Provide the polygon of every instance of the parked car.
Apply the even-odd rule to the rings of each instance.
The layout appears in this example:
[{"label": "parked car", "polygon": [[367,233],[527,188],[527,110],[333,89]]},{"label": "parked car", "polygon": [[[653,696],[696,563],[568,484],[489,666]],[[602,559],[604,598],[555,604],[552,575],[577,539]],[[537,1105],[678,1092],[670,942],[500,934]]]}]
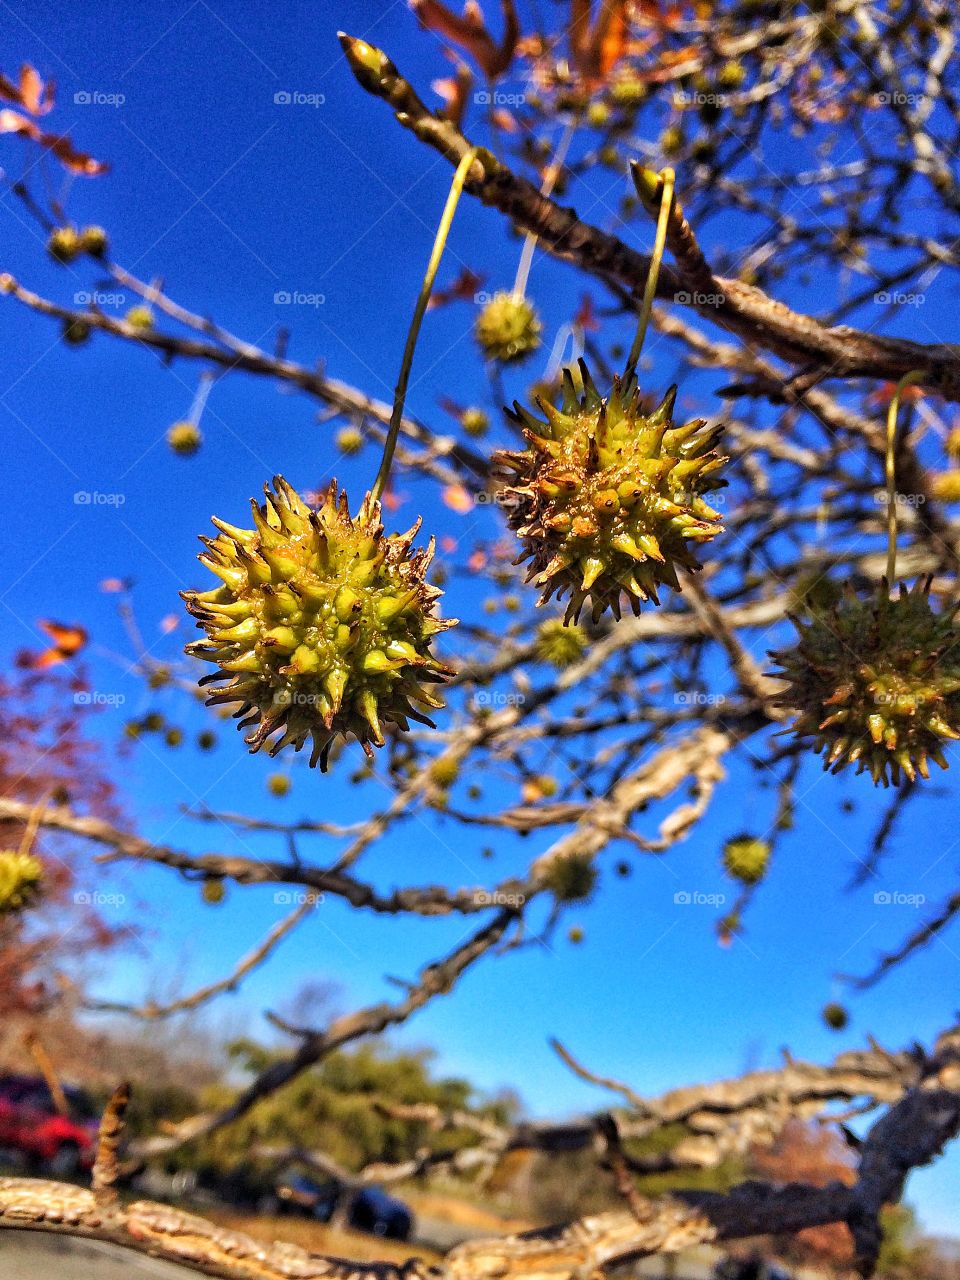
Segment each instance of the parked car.
[{"label": "parked car", "polygon": [[48,1086],[42,1078],[19,1075],[1,1075],[0,1080],[0,1147],[13,1151],[34,1167],[39,1167],[56,1178],[69,1178],[90,1167],[94,1160],[97,1126],[94,1108],[82,1090],[69,1088],[65,1089],[70,1115],[62,1115],[58,1110]]},{"label": "parked car", "polygon": [[263,1213],[290,1212],[305,1214],[327,1223],[331,1219],[346,1197],[345,1222],[355,1229],[386,1238],[407,1240],[413,1230],[413,1215],[405,1203],[377,1187],[365,1187],[352,1192],[335,1181],[320,1182],[304,1174],[292,1173],[278,1180],[273,1195],[263,1198],[260,1207]]}]

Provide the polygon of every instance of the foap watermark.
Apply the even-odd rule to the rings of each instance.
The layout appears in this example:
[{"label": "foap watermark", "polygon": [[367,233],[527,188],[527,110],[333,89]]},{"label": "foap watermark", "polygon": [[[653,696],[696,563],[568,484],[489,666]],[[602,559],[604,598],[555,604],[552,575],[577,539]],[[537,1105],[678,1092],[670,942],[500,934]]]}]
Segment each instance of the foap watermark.
[{"label": "foap watermark", "polygon": [[287,91],[276,91],[272,98],[275,105],[306,106],[316,108],[323,106],[327,102],[324,93],[298,91],[294,90]]},{"label": "foap watermark", "polygon": [[99,908],[117,908],[123,906],[127,900],[126,895],[119,893],[107,893],[97,890],[78,890],[73,895],[73,901],[76,906],[93,906]]},{"label": "foap watermark", "polygon": [[674,905],[695,906],[704,906],[715,907],[724,905],[727,899],[726,894],[719,892],[708,893],[697,890],[681,890],[674,893],[673,898]]},{"label": "foap watermark", "polygon": [[874,302],[879,305],[890,305],[920,307],[924,305],[927,297],[921,292],[906,292],[897,290],[891,291],[882,290],[874,294]]},{"label": "foap watermark", "polygon": [[[898,491],[894,493],[893,498],[894,504],[898,507],[918,507],[924,505],[927,499],[923,493],[906,493]],[[874,499],[877,505],[885,506],[889,505],[890,497],[886,490],[882,489],[875,492]]]},{"label": "foap watermark", "polygon": [[495,707],[506,707],[523,706],[526,701],[525,695],[517,692],[501,692],[480,690],[475,694],[475,701],[478,706],[490,708]]},{"label": "foap watermark", "polygon": [[122,493],[108,493],[94,490],[90,491],[83,490],[74,492],[73,503],[79,506],[102,506],[119,508],[125,504],[126,495]]},{"label": "foap watermark", "polygon": [[294,306],[307,306],[318,307],[325,304],[326,299],[324,293],[299,290],[279,290],[274,293],[273,300],[275,305]]},{"label": "foap watermark", "polygon": [[885,905],[918,907],[924,905],[927,900],[925,895],[921,893],[908,893],[897,890],[875,892],[873,900],[875,905]]},{"label": "foap watermark", "polygon": [[726,301],[726,295],[721,292],[679,291],[673,295],[673,300],[679,304],[700,307],[711,307],[718,308],[724,305]]},{"label": "foap watermark", "polygon": [[521,893],[506,892],[499,890],[489,891],[480,889],[473,893],[473,903],[477,906],[492,906],[518,908],[522,907],[526,901],[525,895]]},{"label": "foap watermark", "polygon": [[301,906],[322,904],[326,896],[321,892],[314,890],[294,890],[279,890],[273,894],[273,900],[276,905]]},{"label": "foap watermark", "polygon": [[74,93],[73,98],[74,104],[80,106],[107,106],[115,108],[122,107],[126,101],[126,97],[123,93],[98,90],[82,90]]},{"label": "foap watermark", "polygon": [[498,107],[512,107],[525,105],[527,99],[525,94],[519,93],[496,91],[478,91],[473,96],[473,100],[476,105],[482,105]]},{"label": "foap watermark", "polygon": [[893,105],[913,107],[923,105],[928,101],[927,95],[920,93],[906,93],[899,90],[894,91],[881,91],[874,94],[872,100],[874,105]]},{"label": "foap watermark", "polygon": [[73,697],[74,704],[78,706],[123,706],[127,698],[121,693],[117,693],[94,690],[82,690],[76,692]]},{"label": "foap watermark", "polygon": [[679,706],[692,706],[696,707],[707,706],[722,706],[726,701],[726,696],[718,693],[709,693],[698,690],[678,690],[674,695],[674,703]]},{"label": "foap watermark", "polygon": [[97,307],[101,308],[110,307],[118,308],[124,306],[126,302],[126,296],[123,292],[91,291],[82,290],[75,293],[73,297],[74,304],[78,306]]},{"label": "foap watermark", "polygon": [[714,106],[722,107],[732,100],[729,94],[710,92],[693,92],[679,91],[674,96],[674,103],[678,108],[691,107]]}]

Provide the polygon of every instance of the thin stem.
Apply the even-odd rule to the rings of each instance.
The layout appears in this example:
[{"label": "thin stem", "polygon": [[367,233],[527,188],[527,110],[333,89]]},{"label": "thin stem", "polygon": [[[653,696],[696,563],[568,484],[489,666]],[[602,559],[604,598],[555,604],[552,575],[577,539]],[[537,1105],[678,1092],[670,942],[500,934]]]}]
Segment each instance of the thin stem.
[{"label": "thin stem", "polygon": [[902,377],[898,383],[888,408],[885,468],[887,491],[888,547],[886,577],[888,590],[892,591],[895,585],[897,541],[897,510],[895,480],[895,449],[897,422],[902,392],[906,387],[923,381],[926,375],[922,371],[912,370]]},{"label": "thin stem", "polygon": [[[568,151],[579,120],[575,116],[568,123],[559,141],[553,157],[547,168],[540,190],[540,195],[544,197],[550,196],[565,162]],[[527,285],[535,248],[539,237],[536,233],[530,232],[525,236],[513,289],[513,296],[521,298],[525,297]]]},{"label": "thin stem", "polygon": [[661,171],[662,189],[660,209],[658,218],[655,241],[645,288],[637,330],[627,363],[627,369],[633,369],[638,364],[651,313],[665,245],[669,219],[674,204],[675,171],[671,168],[667,168]]},{"label": "thin stem", "polygon": [[431,254],[410,325],[395,391],[393,407],[380,467],[370,495],[371,503],[379,500],[387,483],[402,420],[406,394],[417,339],[458,202],[468,173],[477,155],[478,148],[471,148],[462,158],[455,172],[437,231]]}]

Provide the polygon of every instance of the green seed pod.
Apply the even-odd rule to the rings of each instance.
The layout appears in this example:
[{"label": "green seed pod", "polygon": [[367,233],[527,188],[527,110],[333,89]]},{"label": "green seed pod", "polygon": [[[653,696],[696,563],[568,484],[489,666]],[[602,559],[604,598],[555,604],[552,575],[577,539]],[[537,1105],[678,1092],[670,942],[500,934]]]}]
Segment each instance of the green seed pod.
[{"label": "green seed pod", "polygon": [[930,489],[932,494],[938,501],[946,503],[955,503],[960,501],[960,467],[954,467],[944,471],[933,473],[930,477]]},{"label": "green seed pod", "polygon": [[177,748],[182,745],[183,739],[183,733],[181,729],[175,726],[168,728],[165,734],[165,741],[166,745],[172,748]]},{"label": "green seed pod", "polygon": [[715,451],[723,427],[707,427],[701,418],[675,427],[671,417],[677,389],[673,387],[653,413],[643,414],[635,372],[615,381],[609,397],[602,399],[581,359],[582,395],[578,395],[570,369],[565,370],[562,407],[538,400],[547,421],[539,420],[516,403],[510,416],[522,426],[530,448],[522,452],[498,451],[493,457],[510,526],[518,533],[530,565],[526,578],[541,588],[540,605],[569,593],[565,621],[576,620],[589,598],[594,622],[608,609],[619,619],[623,595],[636,614],[644,600],[659,604],[658,589],[664,583],[679,591],[678,566],[692,572],[700,567],[690,548],[723,532],[719,517],[702,496],[726,483],[715,475],[727,460]]},{"label": "green seed pod", "polygon": [[47,251],[54,260],[65,265],[74,261],[83,251],[81,239],[75,228],[68,226],[54,228],[51,232],[47,242]]},{"label": "green seed pod", "polygon": [[278,798],[282,798],[289,794],[291,787],[291,781],[288,775],[280,773],[273,773],[268,776],[267,781],[267,786],[271,795]]},{"label": "green seed pod", "polygon": [[565,625],[560,618],[552,618],[542,623],[538,629],[535,645],[535,652],[538,659],[561,669],[574,664],[581,659],[586,649],[587,639],[586,633],[582,627],[576,624]]},{"label": "green seed pod", "polygon": [[89,340],[92,330],[91,325],[85,320],[78,316],[68,321],[65,321],[61,332],[62,340],[70,346],[79,346],[84,344]]},{"label": "green seed pod", "polygon": [[221,579],[222,585],[210,591],[182,593],[188,607],[207,637],[188,646],[187,653],[217,666],[201,683],[217,685],[208,704],[239,704],[240,728],[252,728],[245,740],[254,752],[267,745],[272,756],[288,744],[298,750],[312,738],[311,765],[325,769],[336,741],[354,737],[372,759],[372,747],[385,745],[384,728],[407,729],[410,718],[433,727],[425,712],[445,705],[431,688],[454,674],[429,652],[434,636],[455,623],[432,616],[440,592],[425,581],[435,547],[410,553],[420,522],[404,535],[384,535],[380,504],[366,497],[357,516],[351,517],[346,497],[333,482],[320,509],[311,509],[279,475],[262,506],[252,502],[254,530],[245,530],[215,519],[219,537],[206,540],[201,562]]},{"label": "green seed pod", "polygon": [[150,307],[144,304],[139,304],[130,308],[124,317],[126,322],[136,328],[144,330],[148,330],[153,327],[154,319],[153,313]]},{"label": "green seed pod", "polygon": [[174,423],[167,432],[166,439],[171,450],[179,456],[188,457],[194,455],[199,449],[202,443],[202,434],[195,423],[185,420]]},{"label": "green seed pod", "polygon": [[484,306],[476,320],[475,329],[476,340],[487,358],[504,363],[519,362],[540,346],[542,326],[533,305],[523,297],[507,292],[499,292]]},{"label": "green seed pod", "polygon": [[18,913],[32,906],[42,890],[43,867],[39,859],[32,855],[11,851],[1,851],[0,856],[0,918]]},{"label": "green seed pod", "polygon": [[442,789],[447,789],[456,782],[460,772],[460,762],[452,758],[439,758],[431,763],[429,770],[429,776],[432,783]]},{"label": "green seed pod", "polygon": [[488,431],[490,423],[488,414],[482,409],[477,407],[468,407],[461,413],[461,424],[466,434],[475,437],[481,437]]},{"label": "green seed pod", "polygon": [[832,1002],[823,1007],[821,1016],[826,1025],[834,1030],[842,1030],[848,1025],[849,1017],[847,1010],[838,1003]]},{"label": "green seed pod", "polygon": [[572,926],[568,931],[568,939],[571,944],[576,945],[582,944],[585,938],[585,932],[583,928],[579,926]]},{"label": "green seed pod", "polygon": [[79,236],[80,250],[96,257],[102,257],[106,254],[108,246],[108,237],[104,228],[94,225],[84,227]]},{"label": "green seed pod", "polygon": [[568,902],[581,901],[590,897],[596,885],[597,871],[591,858],[581,855],[574,854],[564,857],[554,858],[549,864],[544,879],[544,884],[551,891],[558,902]]},{"label": "green seed pod", "polygon": [[337,449],[346,456],[353,456],[360,453],[364,444],[364,437],[361,431],[355,427],[345,427],[336,434],[335,442]]},{"label": "green seed pod", "polygon": [[868,770],[875,784],[899,783],[901,772],[910,780],[929,777],[928,758],[947,769],[942,747],[945,739],[960,739],[960,629],[954,624],[958,605],[938,615],[932,610],[927,580],[909,589],[901,583],[899,596],[890,598],[885,581],[868,599],[860,599],[850,590],[831,610],[818,613],[807,623],[793,617],[799,636],[795,647],[770,654],[782,669],[772,673],[789,684],[777,700],[780,706],[797,710],[793,731],[799,738],[812,738],[814,750],[824,754],[824,767],[835,773],[854,762],[858,773]]},{"label": "green seed pod", "polygon": [[723,860],[724,868],[731,877],[748,886],[754,885],[760,882],[765,874],[769,861],[771,850],[770,842],[745,834],[726,841],[723,850]]},{"label": "green seed pod", "polygon": [[221,905],[226,896],[226,890],[224,878],[215,876],[208,876],[202,881],[201,893],[203,901],[209,905]]}]

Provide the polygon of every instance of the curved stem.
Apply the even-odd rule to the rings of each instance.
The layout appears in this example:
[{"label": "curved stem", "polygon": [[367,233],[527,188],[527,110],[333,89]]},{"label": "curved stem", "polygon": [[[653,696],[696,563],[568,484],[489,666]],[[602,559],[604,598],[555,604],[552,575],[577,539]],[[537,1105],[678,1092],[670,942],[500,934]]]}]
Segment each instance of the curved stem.
[{"label": "curved stem", "polygon": [[437,231],[427,268],[416,304],[407,337],[396,387],[392,412],[380,467],[370,495],[371,502],[377,502],[381,497],[388,479],[401,424],[407,388],[417,339],[458,202],[468,173],[477,155],[477,148],[471,148],[462,158],[456,170]]},{"label": "curved stem", "polygon": [[895,477],[895,449],[897,422],[902,392],[908,386],[925,380],[924,371],[912,370],[902,377],[898,383],[888,408],[885,465],[887,492],[888,546],[886,577],[888,590],[892,591],[895,585],[897,540],[897,521]]},{"label": "curved stem", "polygon": [[627,363],[627,369],[633,369],[638,363],[651,313],[665,245],[668,225],[674,202],[675,172],[671,167],[661,171],[662,188],[661,201],[654,246],[649,271],[647,276],[637,330]]}]

